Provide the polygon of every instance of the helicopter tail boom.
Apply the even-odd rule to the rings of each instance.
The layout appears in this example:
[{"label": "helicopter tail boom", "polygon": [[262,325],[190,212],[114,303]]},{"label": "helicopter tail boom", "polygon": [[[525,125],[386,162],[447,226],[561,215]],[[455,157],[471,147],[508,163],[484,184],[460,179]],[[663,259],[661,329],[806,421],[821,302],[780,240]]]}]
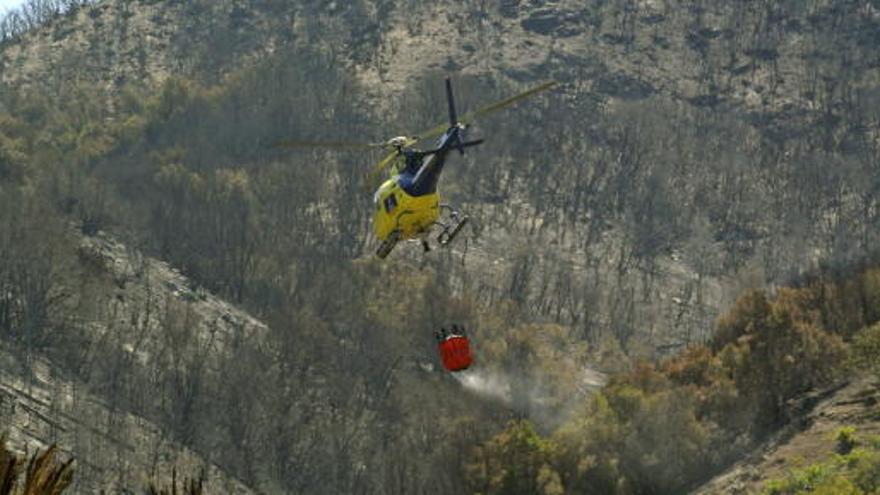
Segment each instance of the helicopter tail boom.
[{"label": "helicopter tail boom", "polygon": [[[453,146],[456,148],[466,148],[475,146],[483,143],[486,140],[482,138],[477,140],[467,141],[460,144],[461,145]],[[424,156],[435,154],[448,149],[448,147],[441,147],[437,148],[420,152]]]},{"label": "helicopter tail boom", "polygon": [[459,145],[460,150],[461,149],[478,145],[483,143],[484,139],[481,138],[476,140],[464,142]]},{"label": "helicopter tail boom", "polygon": [[[449,147],[444,145],[437,149],[421,152],[425,155],[433,155],[423,165],[416,174],[409,188],[410,193],[418,195],[432,193],[436,191],[437,184],[445,163]],[[475,146],[484,143],[483,138],[471,141],[464,142],[460,142],[453,146],[463,152],[464,148]]]}]

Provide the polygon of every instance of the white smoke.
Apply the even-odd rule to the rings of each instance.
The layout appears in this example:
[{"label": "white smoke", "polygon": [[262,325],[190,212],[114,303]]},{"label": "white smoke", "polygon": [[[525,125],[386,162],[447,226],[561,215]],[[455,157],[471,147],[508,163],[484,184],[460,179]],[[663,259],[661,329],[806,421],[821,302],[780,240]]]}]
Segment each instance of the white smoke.
[{"label": "white smoke", "polygon": [[603,386],[607,379],[605,374],[589,368],[582,369],[580,378],[573,393],[560,400],[545,383],[543,376],[525,375],[515,376],[495,370],[473,369],[451,374],[464,388],[485,398],[500,401],[509,407],[520,408],[525,406],[531,419],[549,428],[557,425],[568,416],[568,413],[586,397]]},{"label": "white smoke", "polygon": [[511,402],[511,387],[509,378],[496,373],[488,372],[485,370],[468,370],[455,373],[452,376],[460,382],[463,387],[479,395],[489,398],[500,400],[509,406]]}]

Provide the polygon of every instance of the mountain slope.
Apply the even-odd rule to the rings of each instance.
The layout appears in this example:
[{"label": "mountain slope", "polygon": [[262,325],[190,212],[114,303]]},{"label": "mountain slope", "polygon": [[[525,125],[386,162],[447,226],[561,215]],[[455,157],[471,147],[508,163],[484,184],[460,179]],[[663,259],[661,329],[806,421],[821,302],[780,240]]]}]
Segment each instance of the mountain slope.
[{"label": "mountain slope", "polygon": [[[507,298],[514,287],[546,316],[591,314],[589,321],[571,315],[562,321],[577,324],[596,341],[608,336],[643,353],[706,337],[704,331],[752,276],[776,281],[797,273],[824,258],[846,257],[870,245],[875,177],[865,169],[877,152],[878,130],[870,102],[876,97],[878,63],[870,48],[880,18],[873,5],[854,2],[813,2],[808,5],[677,5],[654,2],[568,2],[509,2],[502,5],[384,2],[188,2],[102,2],[27,35],[23,43],[5,47],[4,81],[58,84],[73,80],[91,81],[112,92],[146,83],[147,91],[171,74],[216,85],[240,68],[277,63],[301,64],[301,59],[271,61],[271,55],[305,50],[317,62],[354,75],[359,108],[379,129],[322,119],[329,110],[299,111],[314,121],[308,126],[266,127],[262,136],[240,129],[239,134],[264,142],[280,137],[361,136],[373,140],[435,124],[443,115],[437,73],[451,71],[462,77],[458,89],[464,108],[510,93],[518,83],[553,77],[565,83],[558,93],[483,123],[491,145],[453,167],[444,188],[451,200],[465,204],[481,229],[474,239],[481,262],[437,265],[464,283],[470,273],[485,273],[490,284],[475,289],[489,300]],[[847,172],[818,191],[809,177],[824,174],[825,153],[846,163]],[[632,301],[632,322],[611,306],[629,293],[647,294]],[[588,296],[585,301],[568,301],[544,287],[571,287]],[[533,259],[511,259],[510,253],[551,244]],[[310,95],[317,105],[343,105],[332,93]],[[521,263],[533,264],[525,284],[511,284]],[[677,122],[678,134],[658,130],[667,118]],[[585,266],[595,269],[589,280],[563,274],[584,272]],[[808,220],[772,212],[805,210]],[[320,75],[305,75],[305,85],[320,85]],[[287,158],[295,167],[308,166],[300,155]],[[744,194],[748,180],[765,184]],[[348,155],[326,158],[346,162]],[[354,157],[359,167],[370,160]],[[648,333],[619,329],[648,328]],[[332,113],[355,113],[338,107]]]},{"label": "mountain slope", "polygon": [[[74,371],[100,397],[159,425],[176,440],[263,491],[308,493],[464,491],[473,488],[472,453],[511,417],[539,419],[547,410],[574,412],[584,366],[630,370],[632,357],[656,357],[712,339],[714,321],[744,288],[780,284],[824,263],[845,265],[873,248],[880,232],[876,31],[880,22],[875,2],[837,1],[732,3],[631,1],[367,2],[251,0],[117,1],[83,7],[3,47],[0,171],[4,221],[14,227],[0,232],[0,283],[14,294],[29,293],[19,274],[53,275],[51,317],[38,346],[23,336],[29,320],[2,328],[5,339],[22,341]],[[268,146],[280,138],[376,140],[432,126],[445,118],[441,73],[453,73],[462,110],[500,99],[548,77],[561,81],[559,88],[475,124],[472,133],[490,138],[487,145],[451,160],[441,186],[445,199],[465,207],[474,226],[453,249],[426,255],[402,245],[383,265],[369,259],[376,244],[369,236],[371,205],[357,177],[376,157],[319,150],[283,152]],[[433,369],[431,330],[455,321],[471,327],[481,369],[511,385],[511,402],[472,393]],[[73,221],[94,245],[86,249],[15,237],[50,220]],[[686,470],[665,472],[631,445],[622,445],[644,487],[662,474],[669,488],[700,476]],[[105,230],[163,261],[159,285],[147,283],[158,261],[120,269],[114,263],[126,249],[98,233]],[[644,407],[670,408],[685,419],[700,404],[646,391]],[[221,297],[238,304],[267,324],[230,316]],[[640,415],[636,422],[663,439],[664,423]],[[38,264],[46,245],[66,253]],[[16,308],[22,298],[3,296],[3,308]],[[691,431],[696,446],[705,440],[700,424]],[[15,207],[20,195],[39,207]],[[622,388],[621,410],[633,399]],[[549,431],[564,417],[541,423]]]},{"label": "mountain slope", "polygon": [[858,438],[880,434],[880,416],[877,405],[880,401],[880,389],[875,379],[860,378],[830,390],[814,393],[792,402],[792,423],[741,461],[692,492],[696,494],[733,494],[760,493],[768,480],[783,479],[793,470],[826,461],[838,452],[837,436],[841,428],[853,428]]}]

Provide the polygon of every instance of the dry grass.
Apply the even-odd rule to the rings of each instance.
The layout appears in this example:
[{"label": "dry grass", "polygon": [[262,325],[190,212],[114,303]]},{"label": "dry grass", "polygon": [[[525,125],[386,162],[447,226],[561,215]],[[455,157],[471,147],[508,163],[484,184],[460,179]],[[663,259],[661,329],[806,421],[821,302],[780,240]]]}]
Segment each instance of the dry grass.
[{"label": "dry grass", "polygon": [[[25,460],[6,448],[6,435],[0,437],[0,495],[61,495],[73,482],[73,458],[61,463],[58,459],[58,448],[54,444],[44,451],[33,454],[25,469]],[[203,471],[197,478],[184,478],[179,485],[176,469],[173,469],[170,487],[159,487],[151,483],[147,490],[147,495],[204,495],[206,475]],[[24,474],[23,485],[21,478]]]},{"label": "dry grass", "polygon": [[60,462],[56,459],[58,452],[57,446],[53,445],[41,453],[37,453],[32,456],[25,471],[25,477],[23,487],[20,481],[24,460],[15,454],[6,449],[6,439],[4,435],[0,440],[0,495],[60,495],[69,487],[73,479],[72,459],[65,462]]}]

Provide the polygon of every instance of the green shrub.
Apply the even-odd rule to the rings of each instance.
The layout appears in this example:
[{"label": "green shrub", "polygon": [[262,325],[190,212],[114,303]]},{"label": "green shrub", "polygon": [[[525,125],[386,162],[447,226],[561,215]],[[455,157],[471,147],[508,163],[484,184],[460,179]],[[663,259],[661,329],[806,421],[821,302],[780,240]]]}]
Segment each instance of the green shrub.
[{"label": "green shrub", "polygon": [[795,495],[811,491],[816,487],[824,485],[833,479],[835,475],[832,467],[828,464],[814,464],[804,469],[792,471],[785,479],[779,480],[772,480],[766,483],[764,491],[764,495]]},{"label": "green shrub", "polygon": [[552,441],[542,438],[527,420],[510,421],[506,429],[476,449],[473,461],[466,468],[468,480],[476,492],[488,495],[497,495],[529,493],[534,494],[562,494],[561,476],[551,466],[556,447]]},{"label": "green shrub", "polygon": [[846,426],[838,429],[835,437],[837,444],[836,450],[841,455],[849,454],[858,442],[855,433],[855,428],[850,426]]},{"label": "green shrub", "polygon": [[844,455],[837,455],[825,462],[812,465],[804,469],[791,471],[786,478],[768,481],[763,490],[763,495],[798,495],[805,494],[850,495],[875,494],[880,493],[880,452],[872,448],[851,448],[858,442],[855,437],[853,428],[844,427],[837,432],[838,441],[850,446],[851,451]]},{"label": "green shrub", "polygon": [[865,492],[871,494],[880,493],[880,452],[875,450],[855,449],[847,458],[848,469],[851,471],[851,478],[855,485]]}]

